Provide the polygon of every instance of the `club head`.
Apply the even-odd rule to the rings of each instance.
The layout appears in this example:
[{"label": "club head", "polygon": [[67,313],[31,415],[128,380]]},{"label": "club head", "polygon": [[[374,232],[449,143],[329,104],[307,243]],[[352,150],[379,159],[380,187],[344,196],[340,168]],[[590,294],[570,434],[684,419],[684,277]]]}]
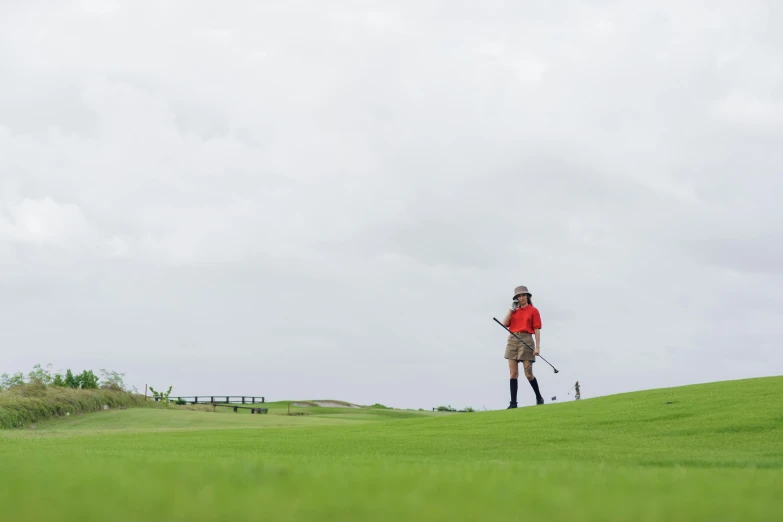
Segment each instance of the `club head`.
[{"label": "club head", "polygon": [[556,396],[553,396],[551,400],[554,401],[558,400],[557,399]]},{"label": "club head", "polygon": [[560,372],[556,369],[554,369],[554,373],[556,374]]}]

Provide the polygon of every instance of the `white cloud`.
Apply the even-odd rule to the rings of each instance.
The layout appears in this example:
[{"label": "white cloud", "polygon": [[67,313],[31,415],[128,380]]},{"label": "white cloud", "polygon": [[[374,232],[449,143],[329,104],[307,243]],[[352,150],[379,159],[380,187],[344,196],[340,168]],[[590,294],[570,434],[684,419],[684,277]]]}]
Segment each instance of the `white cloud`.
[{"label": "white cloud", "polygon": [[540,83],[544,76],[546,69],[546,65],[537,60],[532,58],[530,59],[522,59],[517,63],[516,68],[521,82],[526,85],[536,85]]},{"label": "white cloud", "polygon": [[752,131],[765,131],[773,133],[783,133],[783,102],[778,98],[771,100],[766,100],[755,97],[750,97],[743,93],[732,93],[717,102],[715,107],[716,117],[726,123]]},{"label": "white cloud", "polygon": [[47,197],[40,199],[24,199],[19,203],[4,209],[7,217],[0,220],[0,240],[28,242],[41,246],[50,245],[66,248],[82,247],[89,248],[95,244],[96,239],[96,232],[87,221],[77,205],[69,204],[60,204]]},{"label": "white cloud", "polygon": [[107,246],[109,250],[109,257],[123,257],[129,255],[130,249],[126,242],[117,236],[113,236],[107,243]]}]

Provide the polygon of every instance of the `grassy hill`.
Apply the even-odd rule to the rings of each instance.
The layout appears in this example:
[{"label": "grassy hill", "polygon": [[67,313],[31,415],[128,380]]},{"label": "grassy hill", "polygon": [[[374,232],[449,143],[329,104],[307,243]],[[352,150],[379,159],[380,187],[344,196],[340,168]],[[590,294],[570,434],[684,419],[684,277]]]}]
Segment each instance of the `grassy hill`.
[{"label": "grassy hill", "polygon": [[387,409],[325,407],[313,406],[291,406],[290,411],[296,415],[287,416],[289,402],[276,402],[254,405],[266,407],[269,413],[265,415],[252,415],[249,410],[241,409],[236,413],[229,407],[220,406],[214,409],[207,405],[196,406],[190,405],[185,409],[172,404],[167,410],[156,403],[149,402],[156,407],[113,410],[35,423],[35,430],[16,431],[15,436],[36,437],[44,434],[73,435],[84,435],[102,432],[149,432],[172,431],[247,429],[282,427],[340,425],[408,418],[419,418],[447,414],[438,412],[424,412]]},{"label": "grassy hill", "polygon": [[665,520],[776,520],[783,509],[783,376],[631,393],[594,399],[503,411],[447,414],[342,408],[299,408],[311,414],[291,417],[282,414],[282,402],[263,415],[148,409],[102,412],[41,425],[35,430],[0,431],[0,503],[9,519],[194,521],[207,520],[618,520],[650,521]]}]

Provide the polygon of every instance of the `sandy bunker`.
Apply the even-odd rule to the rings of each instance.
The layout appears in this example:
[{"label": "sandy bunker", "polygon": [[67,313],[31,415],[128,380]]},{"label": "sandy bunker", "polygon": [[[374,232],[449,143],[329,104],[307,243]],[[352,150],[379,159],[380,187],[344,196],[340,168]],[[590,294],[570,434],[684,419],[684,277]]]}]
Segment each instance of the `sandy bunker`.
[{"label": "sandy bunker", "polygon": [[306,402],[296,402],[292,403],[293,406],[300,407],[310,407],[315,406],[326,407],[349,408],[361,408],[361,406],[355,405],[353,404],[334,401],[310,401]]}]

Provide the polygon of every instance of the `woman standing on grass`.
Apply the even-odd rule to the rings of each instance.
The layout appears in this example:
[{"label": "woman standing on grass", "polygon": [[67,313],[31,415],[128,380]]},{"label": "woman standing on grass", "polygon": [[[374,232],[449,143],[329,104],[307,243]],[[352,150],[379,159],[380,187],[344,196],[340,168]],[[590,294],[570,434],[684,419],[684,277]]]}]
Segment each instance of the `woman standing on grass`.
[{"label": "woman standing on grass", "polygon": [[[518,286],[514,292],[514,303],[503,319],[503,325],[517,336],[509,335],[505,355],[509,365],[511,401],[508,409],[517,408],[517,399],[519,368],[518,363],[522,361],[525,375],[535,393],[537,405],[543,404],[544,400],[539,390],[537,381],[533,374],[532,365],[535,361],[535,357],[540,354],[540,331],[542,324],[539,311],[533,306],[532,295],[525,286]],[[521,342],[517,337],[521,338],[525,343]],[[532,341],[535,336],[535,343]]]}]

